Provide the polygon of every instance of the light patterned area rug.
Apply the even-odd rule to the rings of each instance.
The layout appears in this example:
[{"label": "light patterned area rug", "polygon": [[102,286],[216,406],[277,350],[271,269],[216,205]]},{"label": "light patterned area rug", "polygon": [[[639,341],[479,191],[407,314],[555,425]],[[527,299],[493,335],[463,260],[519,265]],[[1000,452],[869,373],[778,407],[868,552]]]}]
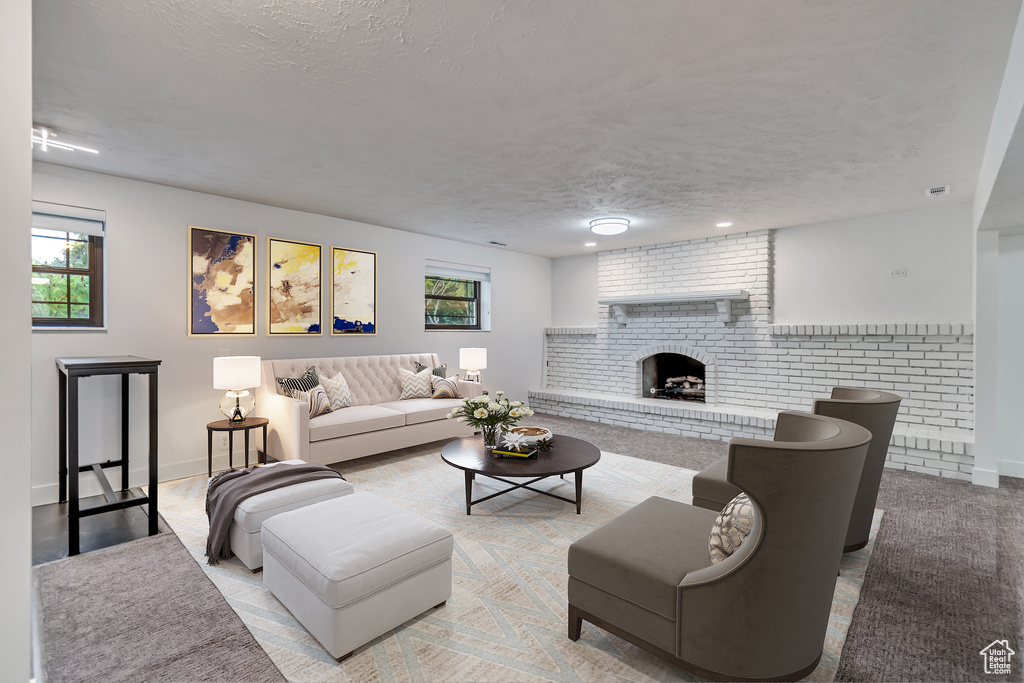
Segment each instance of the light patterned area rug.
[{"label": "light patterned area rug", "polygon": [[[351,658],[339,665],[263,586],[260,574],[253,574],[235,559],[210,568],[204,558],[207,524],[204,509],[206,476],[196,477],[160,484],[160,512],[284,675],[291,681],[640,681],[701,680],[586,622],[579,642],[566,638],[567,545],[653,494],[690,503],[693,471],[605,452],[599,464],[585,471],[582,515],[572,505],[520,489],[473,507],[472,516],[464,514],[464,473],[443,463],[435,447],[405,450],[337,466],[357,490],[373,493],[454,531],[455,537],[453,596],[443,608],[426,613],[358,649]],[[833,681],[882,515],[877,510],[868,547],[843,557],[822,662],[807,681]],[[561,481],[555,477],[539,484],[570,498],[574,496],[572,476]],[[473,495],[476,499],[506,486],[478,476]]]}]

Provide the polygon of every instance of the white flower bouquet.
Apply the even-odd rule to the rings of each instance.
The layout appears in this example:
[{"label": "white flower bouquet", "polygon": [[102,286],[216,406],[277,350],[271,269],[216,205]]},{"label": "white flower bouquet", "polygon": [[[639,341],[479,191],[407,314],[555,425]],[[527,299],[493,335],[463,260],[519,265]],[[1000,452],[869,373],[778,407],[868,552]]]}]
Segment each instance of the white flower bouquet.
[{"label": "white flower bouquet", "polygon": [[515,426],[522,418],[532,416],[534,412],[521,401],[512,401],[504,397],[504,391],[499,391],[494,399],[487,396],[464,399],[463,405],[451,411],[446,417],[468,424],[481,431],[486,448],[492,449],[498,446],[498,440],[501,433]]}]

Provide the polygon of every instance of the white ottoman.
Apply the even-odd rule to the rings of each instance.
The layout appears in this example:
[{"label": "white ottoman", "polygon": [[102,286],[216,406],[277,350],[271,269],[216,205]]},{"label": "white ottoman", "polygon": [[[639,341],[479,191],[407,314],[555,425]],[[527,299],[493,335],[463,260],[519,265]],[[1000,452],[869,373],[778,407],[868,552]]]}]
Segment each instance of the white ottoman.
[{"label": "white ottoman", "polygon": [[440,607],[452,594],[453,533],[432,522],[370,494],[359,492],[274,516],[264,523],[262,537],[264,552],[264,585],[339,662],[352,654],[355,649],[433,607]]},{"label": "white ottoman", "polygon": [[[263,523],[274,515],[353,493],[355,488],[347,481],[332,478],[309,481],[255,495],[242,501],[236,508],[229,531],[231,550],[254,573],[263,566],[263,552],[261,540],[261,530]],[[306,464],[301,460],[289,460],[264,466],[279,466],[291,464]]]}]

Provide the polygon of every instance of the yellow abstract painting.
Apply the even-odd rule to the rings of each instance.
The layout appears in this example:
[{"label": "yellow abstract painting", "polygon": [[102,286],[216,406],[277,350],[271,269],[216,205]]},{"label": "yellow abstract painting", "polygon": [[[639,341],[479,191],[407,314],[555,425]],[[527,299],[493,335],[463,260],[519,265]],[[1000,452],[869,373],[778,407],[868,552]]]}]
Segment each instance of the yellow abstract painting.
[{"label": "yellow abstract painting", "polygon": [[321,245],[272,238],[268,238],[268,269],[269,291],[268,334],[273,335],[318,335],[322,332],[321,299]]}]

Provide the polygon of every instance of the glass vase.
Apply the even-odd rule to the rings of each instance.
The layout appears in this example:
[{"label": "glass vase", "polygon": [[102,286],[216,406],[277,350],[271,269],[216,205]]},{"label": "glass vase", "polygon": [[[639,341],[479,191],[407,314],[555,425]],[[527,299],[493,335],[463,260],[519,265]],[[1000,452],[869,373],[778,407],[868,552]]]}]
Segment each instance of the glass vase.
[{"label": "glass vase", "polygon": [[501,433],[499,427],[495,425],[481,425],[481,434],[483,439],[484,447],[488,450],[492,450],[498,447],[499,443],[499,438]]}]

